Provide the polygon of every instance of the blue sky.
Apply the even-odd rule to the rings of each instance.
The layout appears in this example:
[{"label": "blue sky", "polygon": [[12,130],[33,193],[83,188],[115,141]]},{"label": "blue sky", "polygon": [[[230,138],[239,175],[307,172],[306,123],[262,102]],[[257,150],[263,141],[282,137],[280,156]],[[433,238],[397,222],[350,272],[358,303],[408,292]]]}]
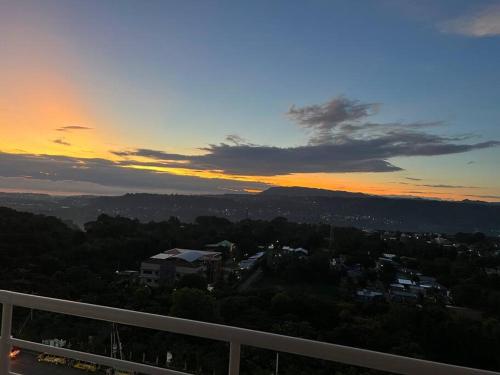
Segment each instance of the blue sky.
[{"label": "blue sky", "polygon": [[[55,154],[82,158],[81,149],[116,162],[107,152],[142,148],[184,155],[214,152],[202,148],[225,141],[227,135],[236,134],[255,146],[297,147],[310,144],[310,125],[301,126],[287,114],[291,106],[303,107],[323,104],[341,96],[360,103],[378,103],[377,110],[362,121],[397,124],[441,122],[424,132],[447,138],[468,135],[458,140],[444,140],[458,144],[474,144],[500,140],[500,1],[246,1],[66,1],[7,1],[0,6],[0,21],[7,21],[4,28],[11,32],[0,39],[8,44],[11,58],[32,57],[28,63],[23,59],[21,68],[4,68],[3,74],[24,76],[35,65],[39,75],[47,75],[61,81],[82,110],[73,119],[71,113],[55,118],[41,118],[44,130],[83,121],[96,133],[95,137],[66,139],[73,146],[56,148],[23,142],[21,135],[11,141],[28,154]],[[500,147],[492,146],[431,156],[393,154],[386,160],[400,168],[396,171],[339,171],[336,166],[315,170],[324,180],[323,187],[373,192],[387,185],[386,193],[406,194],[418,190],[416,185],[455,185],[449,189],[419,186],[423,196],[461,197],[500,196],[500,183],[496,167],[500,157]],[[310,184],[302,169],[292,169],[289,175],[271,178],[251,179],[261,183],[316,186],[314,174],[310,174]],[[215,169],[230,180],[234,178],[213,161],[201,177]],[[401,184],[409,175],[424,181],[411,187]],[[37,37],[37,46],[22,47],[30,35]],[[10,154],[13,150],[0,142],[0,150]],[[4,178],[21,177],[3,174]],[[17,131],[9,130],[10,137]]]}]

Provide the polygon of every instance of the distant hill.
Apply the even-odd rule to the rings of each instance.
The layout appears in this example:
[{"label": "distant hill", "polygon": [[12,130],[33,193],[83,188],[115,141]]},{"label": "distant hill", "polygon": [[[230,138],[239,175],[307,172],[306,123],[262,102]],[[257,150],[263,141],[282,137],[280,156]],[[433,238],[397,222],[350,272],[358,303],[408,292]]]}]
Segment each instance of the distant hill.
[{"label": "distant hill", "polygon": [[356,193],[344,191],[333,190],[319,189],[315,188],[295,187],[272,187],[265,190],[258,194],[265,196],[279,196],[302,197],[343,197],[347,198],[352,197],[369,197],[371,196],[366,194],[360,193]]},{"label": "distant hill", "polygon": [[193,221],[197,216],[216,216],[238,221],[246,218],[268,220],[278,217],[283,217],[291,221],[305,223],[329,223],[339,226],[351,226],[364,229],[373,229],[448,233],[481,231],[490,235],[500,235],[500,205],[483,202],[468,201],[464,202],[423,199],[374,196],[358,193],[293,187],[291,188],[272,188],[258,194],[196,195],[129,194],[111,197],[101,196],[51,197],[28,194],[0,194],[0,206],[10,207],[18,210],[56,216],[65,220],[70,220],[81,227],[87,222],[95,220],[102,213],[138,219],[143,222],[168,220],[172,215],[185,222]]}]

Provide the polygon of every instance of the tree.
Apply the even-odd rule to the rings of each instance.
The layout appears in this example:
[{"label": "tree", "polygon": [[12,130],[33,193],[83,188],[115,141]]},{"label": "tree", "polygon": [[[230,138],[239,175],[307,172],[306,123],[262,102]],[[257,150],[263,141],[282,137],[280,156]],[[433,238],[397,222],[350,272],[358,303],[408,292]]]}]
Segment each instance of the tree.
[{"label": "tree", "polygon": [[383,283],[387,285],[391,283],[395,279],[396,275],[396,270],[394,266],[390,263],[385,263],[381,266],[380,273],[380,279]]},{"label": "tree", "polygon": [[206,278],[199,274],[189,274],[185,275],[178,281],[177,286],[179,288],[191,288],[195,289],[206,290],[207,288],[207,282]]},{"label": "tree", "polygon": [[286,292],[280,292],[275,295],[271,300],[271,309],[276,315],[280,315],[288,313],[292,310],[293,305],[292,300],[288,295]]},{"label": "tree", "polygon": [[190,288],[185,287],[177,290],[173,293],[173,301],[170,313],[171,315],[183,318],[205,321],[213,321],[217,320],[216,303],[215,299],[205,292],[198,289]]}]

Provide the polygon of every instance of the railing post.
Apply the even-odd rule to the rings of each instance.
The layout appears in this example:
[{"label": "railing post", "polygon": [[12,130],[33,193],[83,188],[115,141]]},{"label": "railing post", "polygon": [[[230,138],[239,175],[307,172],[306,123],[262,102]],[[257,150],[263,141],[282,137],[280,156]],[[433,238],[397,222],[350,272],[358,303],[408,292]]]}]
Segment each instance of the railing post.
[{"label": "railing post", "polygon": [[3,303],[2,310],[2,323],[1,327],[0,350],[0,375],[9,375],[10,371],[10,356],[11,346],[10,341],[11,337],[12,315],[13,308],[12,304]]},{"label": "railing post", "polygon": [[240,357],[241,347],[240,343],[231,340],[230,345],[229,367],[229,371],[228,374],[231,375],[239,375],[240,365]]}]

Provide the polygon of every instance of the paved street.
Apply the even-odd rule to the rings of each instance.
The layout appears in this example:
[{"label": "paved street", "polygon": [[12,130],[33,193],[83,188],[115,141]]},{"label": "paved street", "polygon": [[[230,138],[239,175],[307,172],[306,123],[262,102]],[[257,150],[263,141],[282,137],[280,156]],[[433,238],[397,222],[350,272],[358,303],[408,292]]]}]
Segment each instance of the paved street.
[{"label": "paved street", "polygon": [[64,366],[45,363],[37,361],[36,354],[29,352],[23,351],[16,359],[11,361],[11,371],[18,374],[29,375],[82,375],[87,374],[83,371],[71,368]]},{"label": "paved street", "polygon": [[238,292],[242,292],[248,289],[249,289],[252,284],[260,279],[263,274],[262,266],[261,268],[260,266],[255,270],[254,270],[252,274],[238,287]]}]

